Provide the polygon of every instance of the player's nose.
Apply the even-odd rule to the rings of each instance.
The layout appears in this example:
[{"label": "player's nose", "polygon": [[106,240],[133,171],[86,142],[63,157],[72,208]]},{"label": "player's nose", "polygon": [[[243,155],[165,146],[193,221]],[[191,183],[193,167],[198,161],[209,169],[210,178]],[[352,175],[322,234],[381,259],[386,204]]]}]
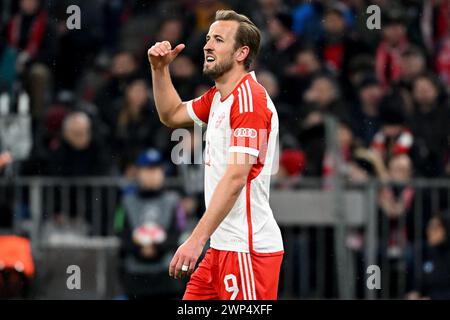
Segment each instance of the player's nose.
[{"label": "player's nose", "polygon": [[207,41],[205,44],[204,48],[203,48],[206,54],[207,53],[209,52],[210,53],[213,49],[211,42],[212,41]]}]

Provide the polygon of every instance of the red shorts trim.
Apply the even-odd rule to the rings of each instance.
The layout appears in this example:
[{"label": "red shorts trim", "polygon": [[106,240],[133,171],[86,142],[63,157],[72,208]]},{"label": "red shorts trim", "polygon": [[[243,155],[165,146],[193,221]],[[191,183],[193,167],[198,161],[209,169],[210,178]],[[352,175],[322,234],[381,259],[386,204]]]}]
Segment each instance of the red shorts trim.
[{"label": "red shorts trim", "polygon": [[196,270],[192,275],[187,285],[183,300],[276,300],[278,293],[278,287],[280,271],[283,257],[283,252],[273,255],[262,255],[257,254],[218,250],[210,248]]}]

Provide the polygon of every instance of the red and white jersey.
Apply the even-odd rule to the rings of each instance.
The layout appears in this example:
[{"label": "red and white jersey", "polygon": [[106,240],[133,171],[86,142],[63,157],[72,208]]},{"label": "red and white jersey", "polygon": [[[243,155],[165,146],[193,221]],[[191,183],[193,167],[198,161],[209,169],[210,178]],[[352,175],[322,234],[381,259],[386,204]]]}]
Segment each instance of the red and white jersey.
[{"label": "red and white jersey", "polygon": [[259,253],[264,254],[280,254],[283,250],[283,244],[280,230],[274,218],[269,203],[270,177],[277,168],[278,162],[274,160],[278,153],[278,133],[279,129],[278,116],[274,105],[263,86],[257,82],[253,71],[244,77],[227,97],[222,98],[219,91],[214,86],[200,97],[186,103],[189,116],[200,126],[207,126],[204,155],[205,167],[205,200],[207,208],[218,183],[226,171],[231,152],[250,154],[257,157],[257,161],[253,166],[249,174],[246,184],[230,212],[211,236],[210,246],[218,250]]}]

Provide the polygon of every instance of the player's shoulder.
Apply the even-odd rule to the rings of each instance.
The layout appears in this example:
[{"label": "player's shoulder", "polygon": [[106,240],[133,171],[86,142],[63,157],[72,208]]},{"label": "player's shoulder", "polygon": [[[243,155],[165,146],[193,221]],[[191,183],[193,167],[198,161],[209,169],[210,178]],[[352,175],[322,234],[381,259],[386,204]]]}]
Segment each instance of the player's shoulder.
[{"label": "player's shoulder", "polygon": [[241,82],[236,88],[234,92],[234,97],[232,109],[232,113],[239,112],[240,114],[247,113],[266,113],[268,110],[268,101],[265,88],[260,84],[250,75],[246,77]]},{"label": "player's shoulder", "polygon": [[207,99],[211,101],[212,101],[214,97],[218,92],[218,88],[217,90],[216,86],[212,86],[206,91],[194,100],[195,101],[197,101],[201,99]]},{"label": "player's shoulder", "polygon": [[249,94],[251,94],[252,98],[258,102],[259,103],[267,103],[267,99],[266,92],[265,88],[252,76],[251,76],[245,81],[248,82],[248,86]]}]

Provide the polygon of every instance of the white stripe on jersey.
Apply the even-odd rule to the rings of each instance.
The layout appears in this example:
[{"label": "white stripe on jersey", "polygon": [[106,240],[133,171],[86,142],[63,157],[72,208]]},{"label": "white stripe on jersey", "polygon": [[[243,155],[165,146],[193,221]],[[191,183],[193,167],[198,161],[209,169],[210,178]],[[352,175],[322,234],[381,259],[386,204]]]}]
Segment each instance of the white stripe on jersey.
[{"label": "white stripe on jersey", "polygon": [[251,90],[249,85],[249,81],[247,80],[246,79],[245,84],[248,92],[249,102],[249,111],[252,112],[253,112],[253,102]]},{"label": "white stripe on jersey", "polygon": [[254,300],[254,297],[253,299],[252,295],[250,288],[250,284],[249,275],[248,269],[247,260],[245,256],[245,254],[243,254],[244,269],[246,278],[246,283],[248,292],[249,300]]},{"label": "white stripe on jersey", "polygon": [[244,84],[242,84],[241,87],[243,93],[244,107],[244,112],[248,112],[248,110],[247,95],[246,90]]},{"label": "white stripe on jersey", "polygon": [[253,270],[251,259],[251,257],[249,253],[246,253],[248,260],[250,275],[251,283],[252,287],[253,299],[256,300],[255,284]]},{"label": "white stripe on jersey", "polygon": [[247,300],[247,295],[245,287],[244,273],[243,272],[242,261],[241,252],[238,252],[238,260],[240,272],[241,282],[242,289],[243,295],[243,300]]},{"label": "white stripe on jersey", "polygon": [[241,88],[238,88],[238,92],[239,104],[239,111],[242,115],[243,111],[242,100],[242,95]]}]

